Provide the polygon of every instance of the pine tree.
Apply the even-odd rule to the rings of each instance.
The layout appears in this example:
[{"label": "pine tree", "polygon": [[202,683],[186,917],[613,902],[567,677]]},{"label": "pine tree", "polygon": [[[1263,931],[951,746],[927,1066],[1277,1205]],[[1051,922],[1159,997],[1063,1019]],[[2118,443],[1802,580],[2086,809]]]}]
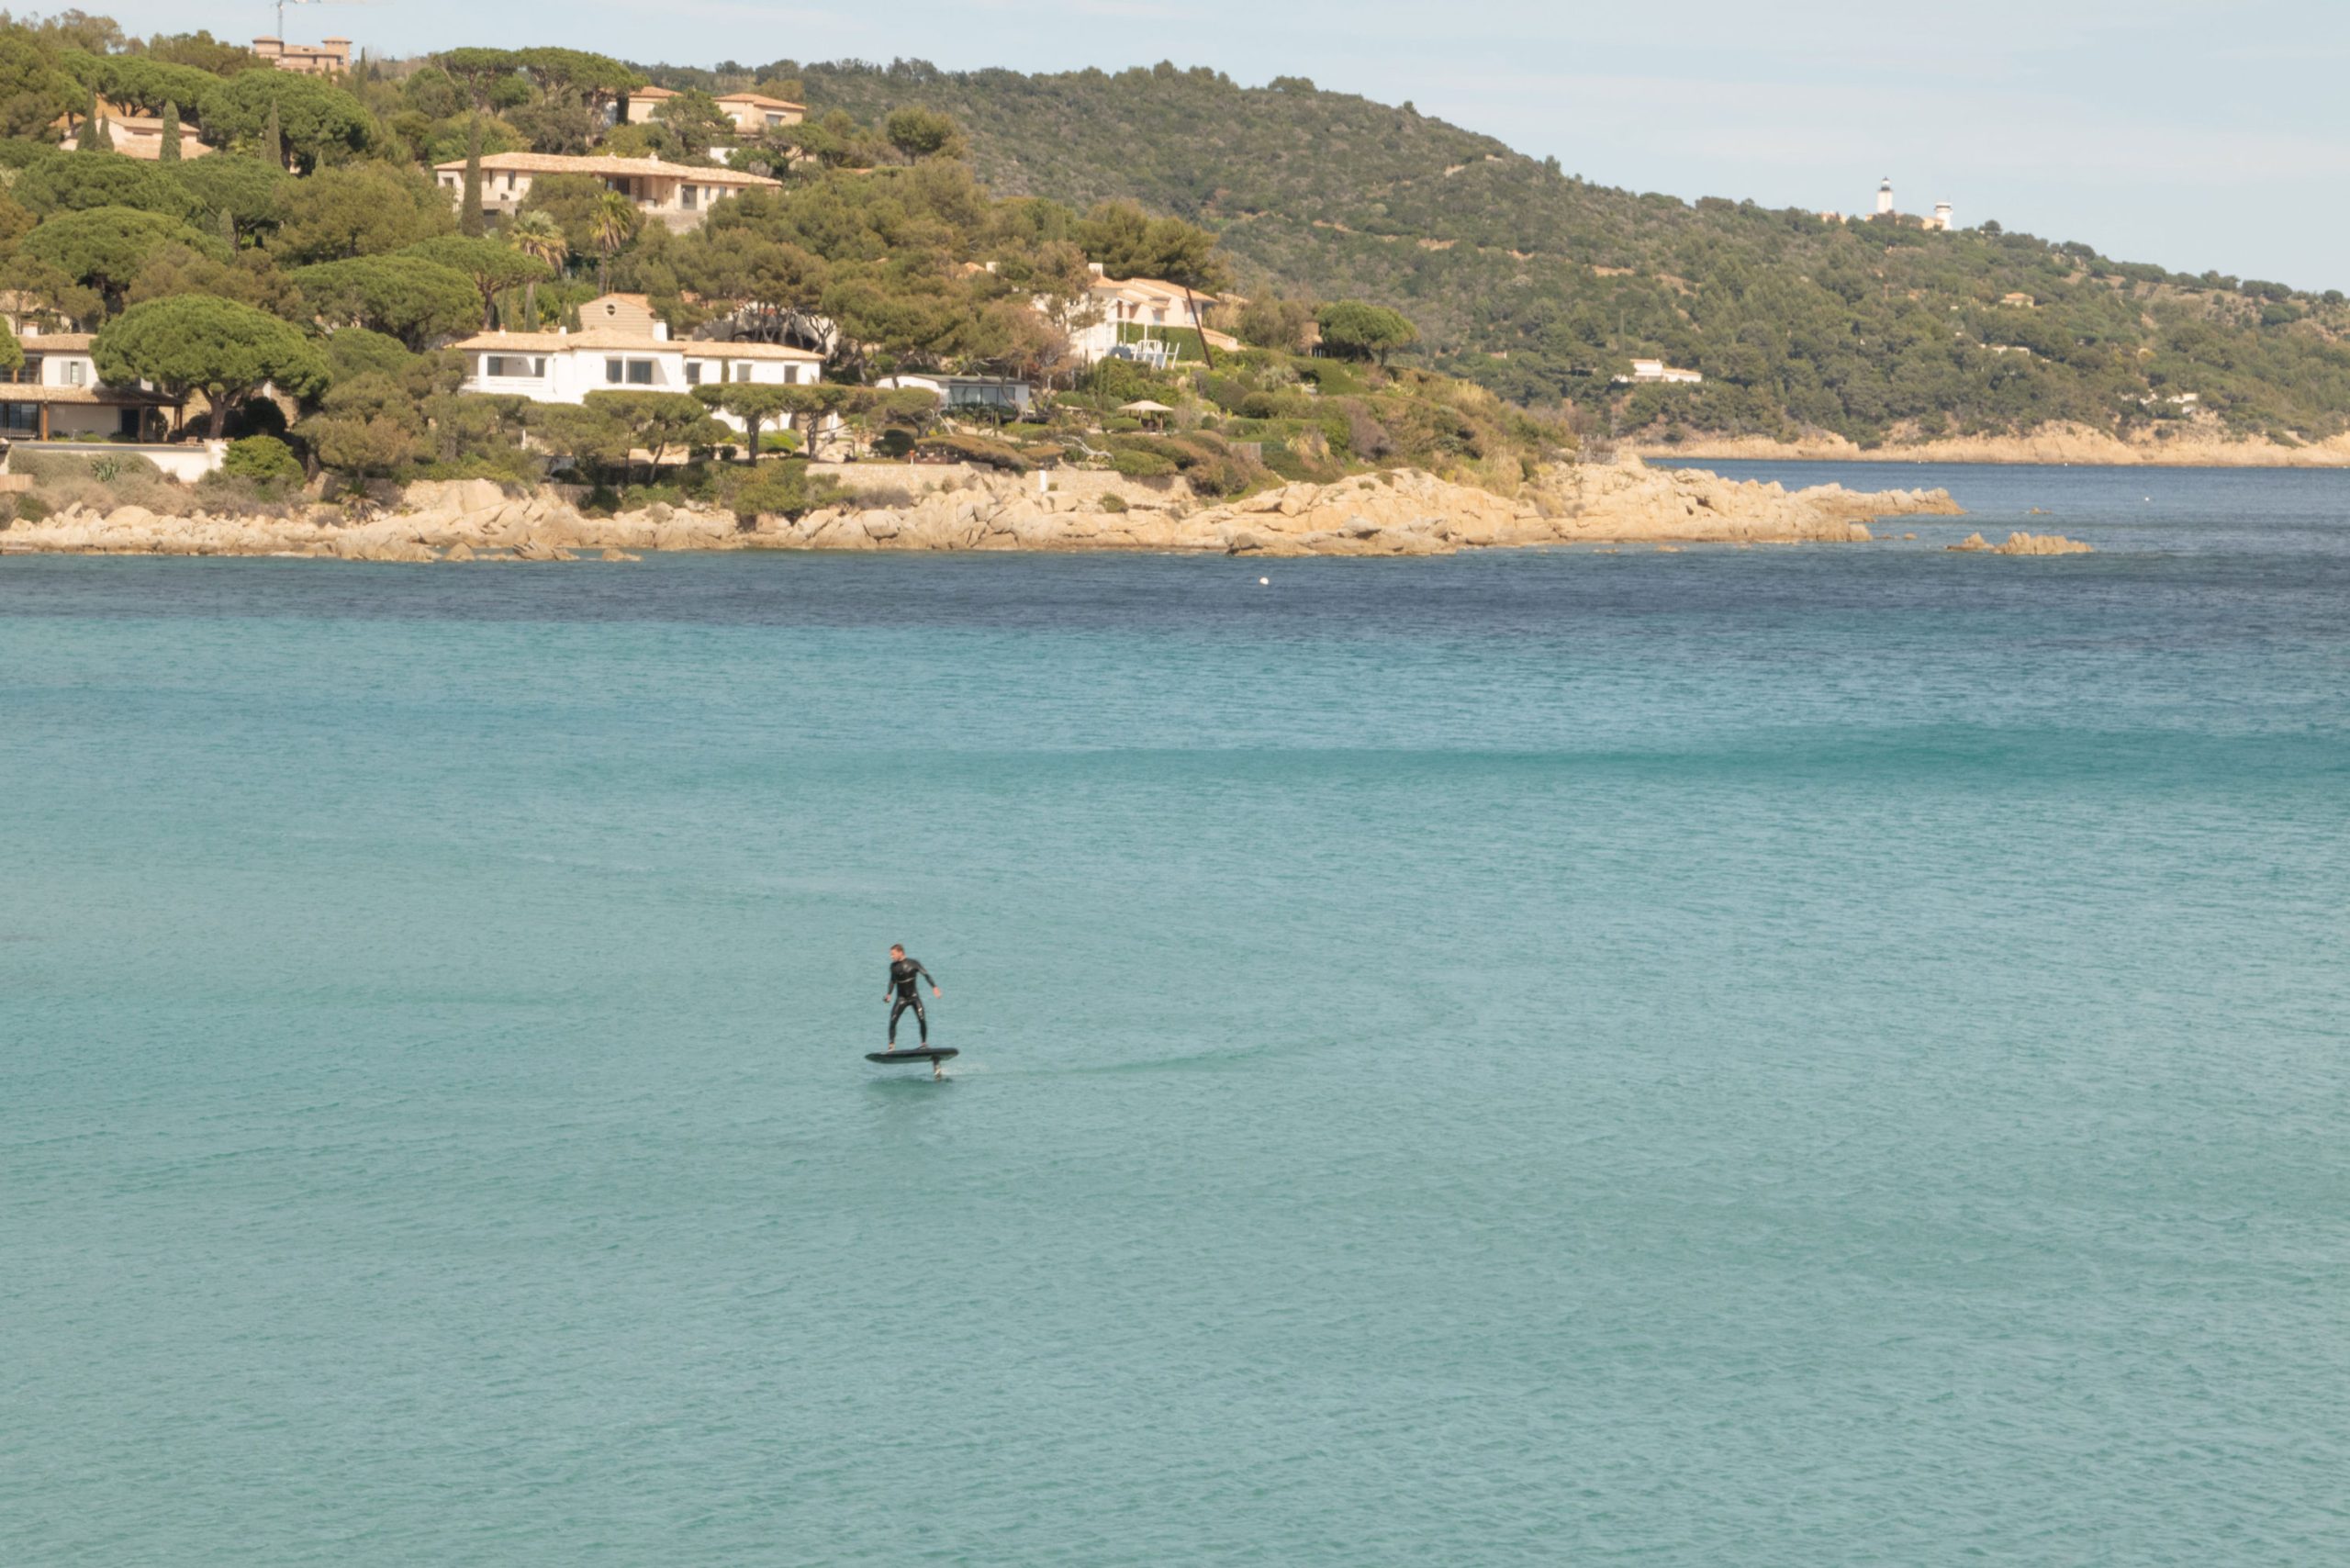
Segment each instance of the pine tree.
[{"label": "pine tree", "polygon": [[286,163],[279,112],[276,106],[273,101],[263,130],[260,155],[282,169]]},{"label": "pine tree", "polygon": [[479,238],[487,231],[483,207],[482,122],[477,107],[472,118],[459,219],[460,234]]},{"label": "pine tree", "polygon": [[162,111],[159,160],[164,162],[176,162],[182,160],[182,136],[179,108],[175,101],[166,101]]}]

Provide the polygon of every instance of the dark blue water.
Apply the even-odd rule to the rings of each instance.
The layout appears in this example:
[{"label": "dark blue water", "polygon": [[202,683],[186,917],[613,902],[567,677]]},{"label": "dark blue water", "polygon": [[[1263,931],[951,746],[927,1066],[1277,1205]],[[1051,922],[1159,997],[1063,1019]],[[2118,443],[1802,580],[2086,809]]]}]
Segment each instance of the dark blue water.
[{"label": "dark blue water", "polygon": [[[1148,557],[652,557],[639,566],[400,567],[309,562],[0,558],[0,1560],[43,1563],[2335,1562],[2350,1551],[2350,475],[1751,465],[1739,476],[1950,486],[1974,515],[1889,525],[1879,545],[1252,564]],[[945,1086],[870,1069],[888,944],[905,941],[946,985],[933,1022],[964,1053]],[[2068,532],[2098,554],[2010,561],[1942,550],[1973,530]]]}]

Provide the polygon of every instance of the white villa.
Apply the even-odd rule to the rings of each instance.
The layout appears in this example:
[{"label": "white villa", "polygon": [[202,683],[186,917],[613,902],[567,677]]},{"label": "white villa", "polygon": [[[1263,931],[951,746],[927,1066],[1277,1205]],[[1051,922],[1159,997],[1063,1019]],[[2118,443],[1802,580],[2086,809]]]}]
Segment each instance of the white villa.
[{"label": "white villa", "polygon": [[1240,344],[1228,335],[1207,329],[1193,315],[1194,308],[1202,317],[1222,298],[1213,293],[1187,295],[1181,286],[1147,278],[1108,279],[1098,263],[1092,267],[1095,276],[1080,318],[1089,323],[1070,329],[1071,352],[1089,365],[1125,344],[1133,357],[1159,361],[1171,357],[1167,350],[1151,346],[1164,342],[1168,329],[1200,329],[1209,344],[1219,350],[1237,350]]},{"label": "white villa", "polygon": [[[641,295],[610,294],[582,306],[580,331],[486,332],[451,345],[467,357],[466,392],[523,396],[541,402],[581,404],[592,390],[633,390],[689,393],[698,386],[728,384],[813,385],[822,380],[822,356],[806,349],[768,344],[674,340]],[[740,429],[742,423],[722,412],[716,417]]]},{"label": "white villa", "polygon": [[[679,232],[700,227],[712,205],[749,189],[779,187],[775,179],[723,168],[697,168],[654,160],[509,152],[483,156],[482,204],[486,213],[509,215],[519,209],[537,176],[555,174],[584,174],[627,196],[645,215]],[[463,199],[465,162],[460,160],[435,166],[438,184],[456,200]]]},{"label": "white villa", "polygon": [[142,387],[102,385],[91,355],[92,335],[73,333],[40,333],[28,329],[20,336],[26,362],[18,370],[0,376],[0,437],[14,441],[126,438],[137,441],[162,441],[174,420],[166,417],[179,407],[172,398]]}]

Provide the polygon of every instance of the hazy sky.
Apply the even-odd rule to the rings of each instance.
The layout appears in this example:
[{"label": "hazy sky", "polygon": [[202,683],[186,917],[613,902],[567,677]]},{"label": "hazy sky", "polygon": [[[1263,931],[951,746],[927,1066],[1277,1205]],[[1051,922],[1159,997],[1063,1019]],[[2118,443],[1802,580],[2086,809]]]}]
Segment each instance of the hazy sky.
[{"label": "hazy sky", "polygon": [[[287,6],[286,32],[303,41],[333,33],[385,53],[458,45],[556,41],[635,59],[678,62],[924,58],[950,70],[1001,65],[1033,71],[1155,63],[1211,64],[1249,85],[1288,73],[1437,115],[1607,185],[1819,208],[1861,209],[1889,174],[1905,211],[1951,199],[1964,225],[1988,218],[2053,239],[2087,241],[2121,258],[2350,289],[2350,0],[1664,0],[1639,6],[1508,0],[565,0],[558,6],[477,0],[355,0]],[[267,0],[79,0],[137,32],[204,27],[233,39],[275,30]]]}]

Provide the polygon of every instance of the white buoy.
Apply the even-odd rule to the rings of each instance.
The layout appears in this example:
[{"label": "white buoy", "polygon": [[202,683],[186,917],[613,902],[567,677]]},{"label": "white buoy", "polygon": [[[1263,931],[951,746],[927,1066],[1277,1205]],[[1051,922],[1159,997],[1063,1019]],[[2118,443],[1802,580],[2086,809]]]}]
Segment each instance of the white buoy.
[{"label": "white buoy", "polygon": [[1270,578],[1266,577],[1260,577],[1259,580],[1260,586],[1269,586],[1270,582]]}]

